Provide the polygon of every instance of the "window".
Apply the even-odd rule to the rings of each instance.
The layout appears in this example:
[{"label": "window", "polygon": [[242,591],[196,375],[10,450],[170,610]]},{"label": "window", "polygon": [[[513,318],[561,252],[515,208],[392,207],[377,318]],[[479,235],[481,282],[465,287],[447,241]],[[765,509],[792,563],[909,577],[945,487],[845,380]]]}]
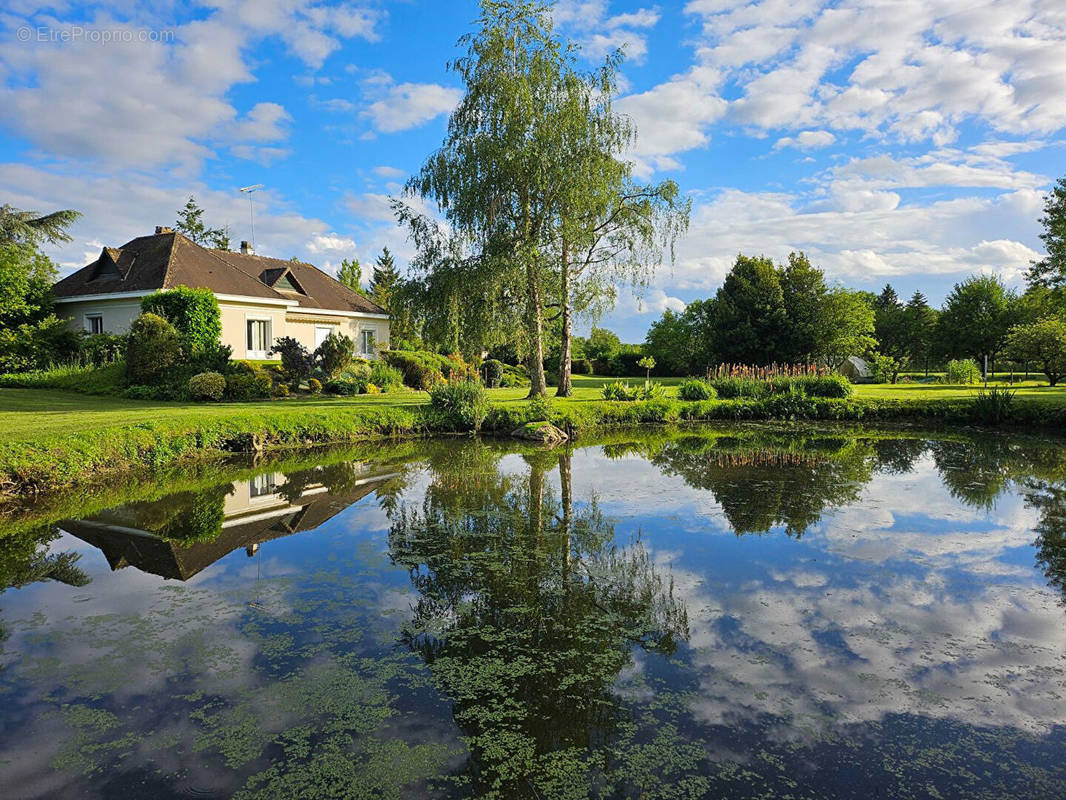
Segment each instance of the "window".
[{"label": "window", "polygon": [[361,336],[362,353],[364,356],[371,357],[375,356],[376,331],[372,330],[363,330]]},{"label": "window", "polygon": [[267,497],[276,493],[277,489],[276,473],[266,473],[252,478],[249,482],[249,493],[251,498]]},{"label": "window", "polygon": [[247,319],[247,354],[248,358],[266,359],[272,343],[271,336],[271,324],[269,319]]},{"label": "window", "polygon": [[102,315],[95,314],[93,315],[86,315],[86,325],[87,329],[90,334],[100,334],[104,332],[104,329]]},{"label": "window", "polygon": [[333,331],[332,326],[315,326],[314,343],[316,350]]}]

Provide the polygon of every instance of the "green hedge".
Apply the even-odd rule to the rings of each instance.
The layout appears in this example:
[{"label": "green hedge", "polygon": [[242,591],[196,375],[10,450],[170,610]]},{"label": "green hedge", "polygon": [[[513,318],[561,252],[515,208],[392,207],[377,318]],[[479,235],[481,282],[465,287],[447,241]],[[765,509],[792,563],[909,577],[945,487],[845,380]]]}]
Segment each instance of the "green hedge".
[{"label": "green hedge", "polygon": [[186,287],[178,287],[149,294],[141,300],[141,312],[156,314],[168,320],[179,332],[185,352],[189,357],[208,350],[218,345],[221,335],[220,309],[214,293],[207,289],[197,289]]}]

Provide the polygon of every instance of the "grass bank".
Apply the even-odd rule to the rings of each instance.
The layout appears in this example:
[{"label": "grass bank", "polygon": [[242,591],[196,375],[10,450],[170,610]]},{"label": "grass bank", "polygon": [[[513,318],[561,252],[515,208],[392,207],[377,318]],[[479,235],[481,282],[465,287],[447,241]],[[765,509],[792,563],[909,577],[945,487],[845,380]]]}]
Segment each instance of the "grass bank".
[{"label": "grass bank", "polygon": [[[137,401],[40,389],[0,389],[0,497],[14,498],[76,486],[92,486],[133,470],[156,470],[200,458],[330,443],[353,443],[386,438],[426,436],[441,431],[421,392],[412,392],[344,398],[308,397],[270,402],[203,404]],[[554,423],[576,434],[610,426],[690,422],[764,420],[912,421],[932,424],[977,425],[997,422],[1020,428],[1053,431],[1066,430],[1066,390],[1028,384],[1015,387],[1018,393],[1007,414],[993,421],[975,402],[976,388],[917,384],[856,387],[855,396],[847,399],[798,398],[784,394],[761,400],[721,400],[682,402],[674,396],[676,381],[662,381],[670,387],[666,398],[641,402],[609,402],[599,399],[601,385],[614,379],[583,377],[575,380],[574,398],[553,401],[550,414]],[[489,433],[506,433],[533,418],[521,388],[491,390],[492,407],[483,428]]]}]

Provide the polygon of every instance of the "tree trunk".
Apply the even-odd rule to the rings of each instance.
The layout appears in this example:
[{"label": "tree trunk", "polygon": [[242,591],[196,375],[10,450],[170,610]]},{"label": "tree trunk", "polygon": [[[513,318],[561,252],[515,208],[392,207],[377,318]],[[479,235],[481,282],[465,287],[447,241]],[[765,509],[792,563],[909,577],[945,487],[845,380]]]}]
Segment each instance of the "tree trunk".
[{"label": "tree trunk", "polygon": [[527,256],[527,312],[526,317],[527,333],[530,339],[529,346],[529,368],[531,385],[528,398],[543,397],[546,393],[546,382],[543,364],[543,347],[542,320],[543,314],[541,293],[537,275],[536,265],[533,260]]},{"label": "tree trunk", "polygon": [[570,283],[568,246],[565,237],[562,242],[561,253],[561,269],[560,294],[562,327],[558,386],[556,397],[570,397],[572,393],[572,382],[571,378],[572,366],[572,312],[570,302]]}]

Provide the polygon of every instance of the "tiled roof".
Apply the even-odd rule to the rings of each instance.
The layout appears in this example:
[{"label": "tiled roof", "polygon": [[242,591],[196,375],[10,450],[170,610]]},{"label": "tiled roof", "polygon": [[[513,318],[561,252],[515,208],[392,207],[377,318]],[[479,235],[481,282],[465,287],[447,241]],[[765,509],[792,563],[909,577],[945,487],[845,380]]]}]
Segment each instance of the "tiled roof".
[{"label": "tiled roof", "polygon": [[[218,294],[297,300],[301,307],[380,314],[386,313],[382,308],[311,264],[201,247],[176,231],[135,238],[119,248],[104,248],[97,260],[60,281],[54,287],[55,296],[71,298],[90,295],[158,290],[179,287],[206,288]],[[271,287],[287,270],[304,293],[277,290]]]}]

